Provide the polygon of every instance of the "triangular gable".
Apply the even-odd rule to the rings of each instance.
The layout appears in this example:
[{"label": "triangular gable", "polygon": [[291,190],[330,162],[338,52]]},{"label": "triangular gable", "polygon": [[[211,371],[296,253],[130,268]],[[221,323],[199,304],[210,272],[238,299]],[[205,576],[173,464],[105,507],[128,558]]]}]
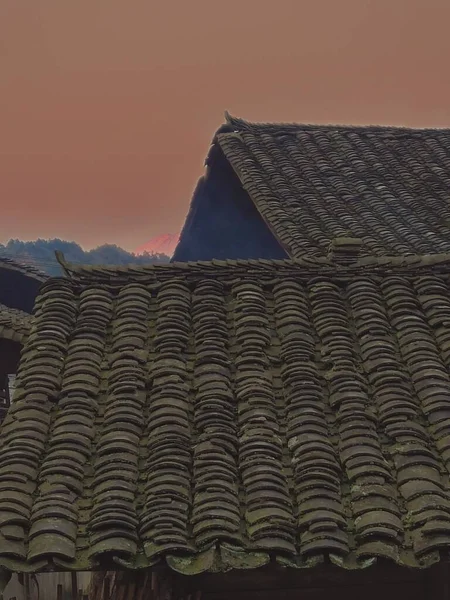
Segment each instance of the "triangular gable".
[{"label": "triangular gable", "polygon": [[[331,240],[338,237],[361,238],[362,244],[361,253],[369,255],[400,255],[450,252],[450,130],[397,128],[393,127],[359,127],[281,124],[253,124],[227,115],[227,124],[219,130],[214,140],[213,151],[221,150],[237,175],[240,183],[271,231],[289,256],[298,257],[305,254],[325,255]],[[223,192],[221,197],[215,198],[217,210],[224,210],[219,204],[229,205],[230,196]],[[208,159],[209,169],[214,173],[215,163]],[[185,260],[179,252],[176,258]],[[241,241],[237,231],[237,244]]]},{"label": "triangular gable", "polygon": [[172,261],[191,261],[221,259],[283,259],[289,257],[266,224],[219,146],[215,143],[212,147],[207,160],[207,169],[205,175],[201,177],[194,192],[189,211],[178,243],[173,256]]}]

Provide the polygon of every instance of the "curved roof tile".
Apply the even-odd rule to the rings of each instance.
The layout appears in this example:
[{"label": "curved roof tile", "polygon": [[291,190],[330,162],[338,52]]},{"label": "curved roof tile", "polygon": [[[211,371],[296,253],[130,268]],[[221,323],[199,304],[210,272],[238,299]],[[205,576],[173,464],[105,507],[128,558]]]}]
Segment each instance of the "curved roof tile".
[{"label": "curved roof tile", "polygon": [[227,124],[218,131],[211,153],[212,169],[217,145],[221,148],[243,185],[272,231],[291,257],[299,257],[305,254],[323,255],[334,237],[355,237],[363,240],[363,253],[370,255],[428,254],[438,252],[450,252],[450,129],[414,129],[394,127],[278,124],[254,124],[227,115]]},{"label": "curved roof tile", "polygon": [[447,263],[436,271],[422,260],[396,259],[356,266],[320,267],[308,272],[298,263],[229,266],[203,263],[200,267],[169,265],[141,270],[117,268],[118,280],[111,269],[84,272],[81,277],[50,279],[42,289],[16,381],[15,400],[0,431],[2,493],[0,497],[0,565],[19,572],[49,568],[87,570],[99,564],[140,568],[162,563],[186,574],[260,566],[272,561],[295,568],[315,565],[325,558],[346,568],[360,568],[383,558],[408,567],[423,567],[439,560],[440,552],[450,550],[450,494],[447,481],[450,468],[450,345],[450,274]]},{"label": "curved roof tile", "polygon": [[30,331],[32,320],[32,316],[29,314],[19,310],[8,307],[0,303],[0,338],[6,339],[24,344]]}]

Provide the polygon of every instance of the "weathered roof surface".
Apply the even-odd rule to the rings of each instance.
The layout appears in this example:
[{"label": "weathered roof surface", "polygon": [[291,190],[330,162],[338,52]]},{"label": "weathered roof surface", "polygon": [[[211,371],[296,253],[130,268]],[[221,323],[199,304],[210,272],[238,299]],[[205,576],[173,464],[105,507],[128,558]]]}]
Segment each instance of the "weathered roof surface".
[{"label": "weathered roof surface", "polygon": [[365,254],[384,255],[424,254],[450,251],[450,130],[383,127],[358,127],[282,124],[254,124],[228,116],[227,124],[220,129],[215,139],[222,149],[265,221],[292,258],[306,254],[324,254],[331,239],[344,235],[363,239]]},{"label": "weathered roof surface", "polygon": [[[66,275],[73,282],[82,285],[104,285],[116,288],[127,284],[131,281],[147,283],[151,281],[161,282],[172,279],[188,277],[190,281],[219,276],[222,280],[233,279],[237,276],[271,277],[278,276],[293,276],[303,278],[315,277],[319,273],[338,277],[342,276],[346,278],[366,272],[384,274],[390,273],[416,275],[429,272],[446,274],[450,267],[450,254],[392,256],[355,256],[344,247],[342,256],[338,257],[332,243],[328,255],[323,257],[306,255],[295,259],[277,260],[221,260],[186,262],[173,262],[169,264],[152,264],[123,266],[70,264],[60,259],[60,263]],[[355,241],[344,237],[343,241]]]},{"label": "weathered roof surface", "polygon": [[84,570],[101,563],[141,568],[162,561],[184,573],[259,566],[271,559],[290,566],[309,566],[326,557],[350,569],[369,564],[379,556],[412,567],[427,566],[450,548],[450,267],[448,257],[379,260],[378,265],[363,262],[331,268],[319,259],[307,269],[293,261],[275,267],[268,261],[235,264],[150,266],[134,269],[68,269],[72,279],[51,279],[43,285],[17,379],[15,400],[0,431],[0,565],[18,571],[50,568]]},{"label": "weathered roof surface", "polygon": [[31,325],[31,315],[19,310],[10,308],[0,303],[0,338],[6,339],[23,344],[25,341],[29,333]]},{"label": "weathered roof surface", "polygon": [[44,272],[37,268],[27,264],[15,260],[9,257],[1,256],[0,259],[0,267],[3,269],[9,269],[15,271],[19,271],[24,274],[33,275],[42,280],[46,280],[47,276]]}]

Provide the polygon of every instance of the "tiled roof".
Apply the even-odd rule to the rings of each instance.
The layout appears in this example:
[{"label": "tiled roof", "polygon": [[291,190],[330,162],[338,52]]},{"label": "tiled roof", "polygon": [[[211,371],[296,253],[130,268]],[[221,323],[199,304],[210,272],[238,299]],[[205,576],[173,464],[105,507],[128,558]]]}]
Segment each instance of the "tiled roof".
[{"label": "tiled roof", "polygon": [[264,565],[271,559],[287,566],[309,566],[326,557],[348,568],[367,565],[380,556],[411,567],[427,566],[450,548],[450,267],[443,257],[437,266],[422,266],[431,259],[410,258],[332,268],[316,260],[315,270],[306,271],[294,261],[274,269],[271,262],[231,265],[173,265],[125,270],[68,268],[73,278],[49,280],[42,288],[17,379],[15,400],[0,432],[0,565],[17,571],[49,568],[83,570],[102,564],[139,568],[163,561],[182,573]]},{"label": "tiled roof", "polygon": [[0,338],[7,339],[23,344],[28,336],[31,325],[31,315],[19,310],[10,308],[0,303]]},{"label": "tiled roof", "polygon": [[348,262],[344,253],[341,265],[330,251],[326,257],[306,255],[295,259],[277,260],[223,260],[180,262],[161,264],[130,265],[126,266],[70,264],[59,259],[66,276],[78,284],[91,285],[94,280],[97,285],[105,285],[115,287],[125,285],[130,281],[147,283],[151,281],[161,282],[170,279],[187,277],[191,280],[219,276],[222,280],[234,278],[239,275],[269,278],[276,276],[294,276],[298,278],[310,278],[320,273],[348,277],[366,272],[385,274],[389,272],[412,275],[428,272],[447,274],[450,267],[450,254],[394,256],[349,256],[352,260]]},{"label": "tiled roof", "polygon": [[264,219],[292,258],[306,254],[325,254],[331,239],[344,235],[363,239],[363,252],[370,255],[396,255],[450,252],[450,130],[383,127],[363,127],[253,124],[228,116],[228,124],[220,129],[215,139],[222,149]]},{"label": "tiled roof", "polygon": [[0,304],[23,311],[29,314],[32,312],[35,299],[39,291],[41,284],[49,277],[44,273],[35,268],[18,262],[10,258],[0,256]]},{"label": "tiled roof", "polygon": [[0,256],[0,269],[7,269],[13,271],[17,271],[22,273],[33,277],[43,281],[48,277],[44,272],[37,268],[15,260],[8,257]]}]

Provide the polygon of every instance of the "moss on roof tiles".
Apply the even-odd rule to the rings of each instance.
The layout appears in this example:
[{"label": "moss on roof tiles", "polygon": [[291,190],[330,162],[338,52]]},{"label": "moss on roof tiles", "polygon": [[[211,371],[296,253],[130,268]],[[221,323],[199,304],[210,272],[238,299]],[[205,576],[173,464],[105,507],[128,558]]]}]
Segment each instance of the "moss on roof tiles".
[{"label": "moss on roof tiles", "polygon": [[49,280],[42,288],[16,382],[16,397],[1,430],[0,565],[18,571],[41,570],[51,560],[54,568],[83,570],[113,563],[135,569],[163,562],[185,574],[259,566],[271,560],[293,567],[309,567],[327,558],[344,568],[362,568],[381,557],[405,566],[423,568],[438,560],[440,551],[450,549],[450,495],[447,478],[450,468],[450,376],[450,274],[445,259],[418,257],[352,266],[308,270],[292,261],[280,266],[250,263],[155,268],[142,271],[120,269],[120,278],[113,285],[105,270],[68,270],[74,278]]}]

